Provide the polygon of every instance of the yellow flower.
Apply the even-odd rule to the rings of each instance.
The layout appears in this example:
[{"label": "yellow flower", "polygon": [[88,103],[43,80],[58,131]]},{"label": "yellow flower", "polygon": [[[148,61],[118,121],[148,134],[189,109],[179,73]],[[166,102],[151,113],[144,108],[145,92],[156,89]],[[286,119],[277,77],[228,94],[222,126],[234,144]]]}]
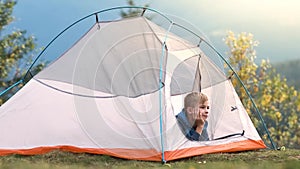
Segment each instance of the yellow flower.
[{"label": "yellow flower", "polygon": [[283,92],[281,95],[279,102],[280,101],[281,102],[287,99],[289,97]]},{"label": "yellow flower", "polygon": [[297,96],[297,94],[298,94],[296,90],[294,90],[293,95],[293,96]]},{"label": "yellow flower", "polygon": [[275,114],[276,117],[279,121],[281,118],[281,114],[278,110]]}]

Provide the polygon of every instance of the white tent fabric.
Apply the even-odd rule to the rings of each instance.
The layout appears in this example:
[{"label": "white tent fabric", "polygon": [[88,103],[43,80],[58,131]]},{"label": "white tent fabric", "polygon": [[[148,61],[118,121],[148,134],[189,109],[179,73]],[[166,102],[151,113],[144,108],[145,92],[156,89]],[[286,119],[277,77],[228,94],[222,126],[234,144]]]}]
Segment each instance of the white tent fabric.
[{"label": "white tent fabric", "polygon": [[[163,159],[172,160],[206,153],[238,151],[265,148],[264,144],[253,125],[229,80],[197,46],[167,31],[143,17],[138,17],[107,23],[97,23],[75,44],[57,60],[30,80],[26,85],[0,108],[0,155],[13,154],[40,154],[56,149],[60,149],[75,152],[84,152],[109,155],[131,159],[150,160],[159,161]],[[209,126],[208,130],[210,141],[200,142],[189,141],[181,132],[174,116],[182,110],[184,97],[188,92],[200,90],[208,96],[212,108],[209,114]],[[223,139],[218,138],[238,133],[244,133]]]}]

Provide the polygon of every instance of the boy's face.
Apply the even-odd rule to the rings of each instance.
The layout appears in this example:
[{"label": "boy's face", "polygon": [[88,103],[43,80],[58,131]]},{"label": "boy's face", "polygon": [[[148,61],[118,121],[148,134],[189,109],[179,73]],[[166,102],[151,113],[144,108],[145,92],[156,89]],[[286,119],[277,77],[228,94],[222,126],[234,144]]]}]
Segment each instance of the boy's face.
[{"label": "boy's face", "polygon": [[199,111],[200,115],[202,118],[202,119],[206,121],[208,117],[208,112],[209,108],[208,101],[204,102],[204,104],[200,104],[199,107]]},{"label": "boy's face", "polygon": [[202,104],[199,103],[198,106],[194,107],[195,108],[190,107],[188,110],[189,117],[190,116],[191,116],[193,120],[199,119],[200,118],[205,121],[207,120],[208,116],[209,111],[208,113],[209,108],[208,101],[206,101]]}]

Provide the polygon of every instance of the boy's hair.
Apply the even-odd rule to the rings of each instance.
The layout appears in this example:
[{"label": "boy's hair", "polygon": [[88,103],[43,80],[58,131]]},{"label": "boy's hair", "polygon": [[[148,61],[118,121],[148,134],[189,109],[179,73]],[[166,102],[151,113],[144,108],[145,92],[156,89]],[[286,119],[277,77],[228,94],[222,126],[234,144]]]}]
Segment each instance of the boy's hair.
[{"label": "boy's hair", "polygon": [[196,107],[200,102],[200,104],[204,104],[204,102],[208,101],[208,97],[204,94],[199,92],[192,92],[187,95],[186,96],[184,99],[184,107],[185,111],[188,107]]}]

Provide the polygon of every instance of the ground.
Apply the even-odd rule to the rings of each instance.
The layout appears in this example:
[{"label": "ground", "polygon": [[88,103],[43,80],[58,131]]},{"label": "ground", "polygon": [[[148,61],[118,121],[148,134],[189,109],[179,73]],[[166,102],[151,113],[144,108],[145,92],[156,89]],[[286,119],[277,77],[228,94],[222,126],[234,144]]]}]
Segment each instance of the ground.
[{"label": "ground", "polygon": [[4,156],[0,157],[0,169],[12,168],[17,169],[80,169],[87,168],[89,169],[100,168],[112,169],[117,168],[126,169],[141,168],[145,169],[150,168],[181,168],[196,169],[201,168],[208,169],[229,168],[250,169],[254,168],[275,169],[292,169],[300,168],[300,150],[292,149],[288,149],[283,151],[275,150],[262,150],[231,153],[225,153],[209,154],[183,159],[167,162],[167,164],[163,164],[159,162],[153,162],[130,160],[121,159],[102,155],[83,154],[85,153],[78,154],[58,151],[49,152],[47,154],[30,156],[14,155]]}]

